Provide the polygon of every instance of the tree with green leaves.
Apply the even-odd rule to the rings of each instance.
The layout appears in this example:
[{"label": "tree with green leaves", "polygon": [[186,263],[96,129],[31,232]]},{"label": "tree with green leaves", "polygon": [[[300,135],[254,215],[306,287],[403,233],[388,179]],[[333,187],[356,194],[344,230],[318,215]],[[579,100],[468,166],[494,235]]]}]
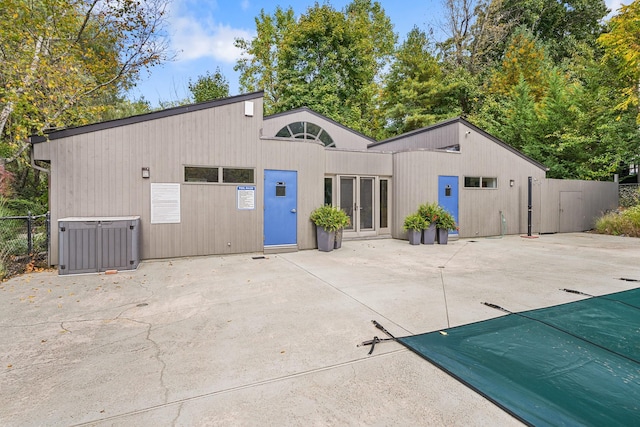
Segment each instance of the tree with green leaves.
[{"label": "tree with green leaves", "polygon": [[[107,111],[105,101],[116,99],[135,82],[141,70],[147,69],[168,59],[168,49],[164,39],[165,0],[150,0],[143,2],[135,0],[38,0],[34,1],[14,0],[2,0],[0,11],[0,134],[0,174],[10,164],[18,189],[23,188],[30,171],[26,154],[29,147],[28,135],[42,134],[51,129],[85,124],[100,120]],[[33,187],[39,187],[38,172],[34,172]]]},{"label": "tree with green leaves", "polygon": [[165,0],[150,0],[142,3],[136,0],[41,0],[35,1],[3,0],[0,10],[0,56],[2,63],[0,70],[0,167],[17,160],[28,146],[27,137],[31,134],[40,134],[52,128],[84,124],[94,120],[104,108],[95,100],[124,91],[134,83],[140,71],[158,64],[167,59],[167,48],[163,36]]},{"label": "tree with green leaves", "polygon": [[376,112],[376,97],[380,90],[377,80],[391,55],[396,38],[391,22],[378,2],[367,0],[354,0],[341,13],[328,4],[314,4],[295,21],[293,9],[283,10],[278,7],[273,15],[267,15],[263,10],[256,20],[257,36],[252,40],[237,40],[235,45],[243,50],[243,56],[235,67],[240,73],[241,90],[265,89],[265,115],[305,106],[309,107],[348,126],[368,134],[375,133],[377,125],[372,119]]},{"label": "tree with green leaves", "polygon": [[509,94],[522,78],[527,82],[530,91],[537,102],[541,99],[547,87],[552,63],[547,57],[545,48],[527,29],[520,27],[514,34],[506,49],[500,67],[494,70],[489,81],[489,88],[492,93]]},{"label": "tree with green leaves", "polygon": [[256,35],[252,40],[240,39],[235,39],[235,46],[242,51],[242,55],[235,65],[234,70],[240,72],[239,82],[241,91],[252,92],[264,89],[264,114],[268,115],[283,111],[280,105],[282,87],[279,83],[280,75],[279,56],[284,45],[284,37],[295,24],[294,12],[291,7],[285,10],[278,6],[272,15],[265,13],[264,8],[255,19],[256,27]]},{"label": "tree with green leaves", "polygon": [[640,124],[640,4],[640,0],[635,0],[631,4],[622,6],[618,14],[609,21],[609,31],[601,35],[598,41],[605,49],[604,61],[611,61],[617,64],[617,74],[626,84],[622,92],[621,100],[616,106],[617,111],[624,111],[630,107],[637,109],[637,123]]},{"label": "tree with green leaves", "polygon": [[203,76],[199,76],[195,82],[189,81],[188,87],[192,94],[193,98],[196,103],[224,98],[229,96],[229,83],[225,76],[221,72],[218,66],[213,75],[208,72]]},{"label": "tree with green leaves", "polygon": [[[513,28],[524,27],[537,39],[549,44],[551,57],[556,63],[570,56],[577,43],[586,43],[595,48],[596,40],[602,30],[601,22],[607,14],[608,10],[603,0],[568,0],[564,1],[550,0],[501,0],[501,7],[492,12],[497,15],[497,21],[506,25],[515,24]],[[498,46],[498,51],[504,50]]]},{"label": "tree with green leaves", "polygon": [[455,98],[456,85],[444,74],[441,66],[432,52],[431,44],[425,32],[415,27],[407,35],[406,39],[397,50],[389,71],[384,81],[385,85],[382,96],[382,107],[386,121],[387,136],[393,136],[432,124],[447,118],[453,117],[461,114],[461,109]]}]

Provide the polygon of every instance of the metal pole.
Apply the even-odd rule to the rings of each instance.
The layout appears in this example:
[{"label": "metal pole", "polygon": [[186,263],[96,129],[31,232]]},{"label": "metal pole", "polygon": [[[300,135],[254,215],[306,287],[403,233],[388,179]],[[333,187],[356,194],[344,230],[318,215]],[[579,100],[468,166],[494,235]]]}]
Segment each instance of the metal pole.
[{"label": "metal pole", "polygon": [[28,255],[31,256],[33,251],[32,244],[32,229],[31,231],[32,223],[32,216],[30,211],[28,211],[27,222],[27,230],[28,250]]},{"label": "metal pole", "polygon": [[50,213],[48,210],[45,217],[46,238],[46,244],[45,248],[47,252],[47,261],[50,266],[49,260],[50,254],[50,247],[49,249],[50,241]]},{"label": "metal pole", "polygon": [[531,176],[529,176],[528,179],[528,232],[527,236],[530,237],[532,236],[532,180],[533,180]]}]

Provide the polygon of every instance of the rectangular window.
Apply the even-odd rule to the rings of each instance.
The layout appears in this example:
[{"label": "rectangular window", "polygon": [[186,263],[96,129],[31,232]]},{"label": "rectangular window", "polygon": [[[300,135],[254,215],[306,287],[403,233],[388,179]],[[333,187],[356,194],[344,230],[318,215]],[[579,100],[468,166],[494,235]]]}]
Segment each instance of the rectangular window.
[{"label": "rectangular window", "polygon": [[184,181],[190,183],[221,183],[244,184],[250,184],[255,183],[254,176],[254,169],[246,168],[238,168],[191,166],[184,166]]},{"label": "rectangular window", "polygon": [[223,168],[223,183],[232,183],[236,184],[243,183],[254,183],[254,169],[244,168]]},{"label": "rectangular window", "polygon": [[497,177],[464,177],[464,184],[465,188],[480,188],[497,189]]},{"label": "rectangular window", "polygon": [[481,178],[479,177],[465,177],[464,180],[464,186],[468,188],[479,188],[480,186]]},{"label": "rectangular window", "polygon": [[215,183],[219,182],[219,168],[215,167],[197,167],[185,166],[184,171],[184,178],[185,182]]},{"label": "rectangular window", "polygon": [[482,180],[482,188],[497,188],[497,178],[489,178],[483,177]]}]

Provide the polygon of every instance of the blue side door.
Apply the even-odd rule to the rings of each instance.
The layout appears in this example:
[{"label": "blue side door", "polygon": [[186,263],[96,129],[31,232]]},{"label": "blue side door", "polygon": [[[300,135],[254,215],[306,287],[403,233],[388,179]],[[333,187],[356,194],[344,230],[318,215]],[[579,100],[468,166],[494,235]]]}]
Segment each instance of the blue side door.
[{"label": "blue side door", "polygon": [[293,245],[297,244],[297,171],[271,170],[264,170],[264,246],[277,245]]},{"label": "blue side door", "polygon": [[[456,224],[459,224],[458,217],[458,196],[459,192],[458,185],[458,176],[439,176],[438,181],[438,203],[451,214],[452,214],[455,220]],[[457,231],[450,231],[450,234],[457,234]]]}]

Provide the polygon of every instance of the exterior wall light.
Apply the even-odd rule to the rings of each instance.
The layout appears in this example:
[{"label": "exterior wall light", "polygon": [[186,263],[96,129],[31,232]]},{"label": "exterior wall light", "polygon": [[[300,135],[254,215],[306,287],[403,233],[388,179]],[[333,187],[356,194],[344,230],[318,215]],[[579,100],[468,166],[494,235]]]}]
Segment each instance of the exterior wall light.
[{"label": "exterior wall light", "polygon": [[142,178],[148,179],[149,177],[150,179],[150,168],[148,167],[142,167]]},{"label": "exterior wall light", "polygon": [[510,187],[513,187],[515,185],[515,181],[514,180],[510,180],[509,183]]}]

